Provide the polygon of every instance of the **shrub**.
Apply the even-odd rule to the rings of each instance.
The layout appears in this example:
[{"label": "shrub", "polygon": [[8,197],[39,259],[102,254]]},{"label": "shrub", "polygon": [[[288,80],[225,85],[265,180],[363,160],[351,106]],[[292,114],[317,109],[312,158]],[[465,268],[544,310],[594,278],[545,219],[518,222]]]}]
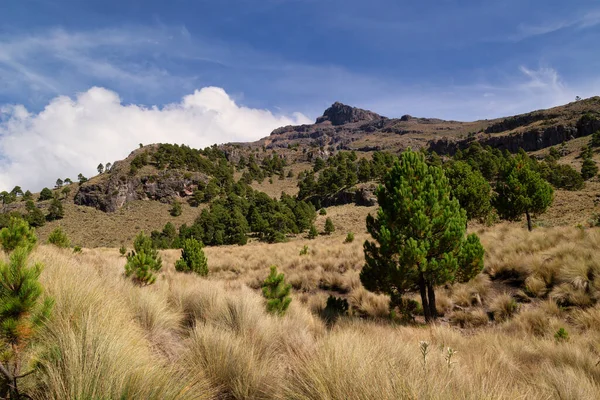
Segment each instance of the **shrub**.
[{"label": "shrub", "polygon": [[49,209],[48,208],[49,211],[46,217],[47,220],[50,221],[61,219],[64,217],[64,211],[62,203],[56,198],[54,198],[51,203]]},{"label": "shrub", "polygon": [[40,227],[46,224],[46,218],[44,214],[40,209],[36,207],[34,202],[31,200],[27,200],[25,206],[27,212],[24,216],[24,219],[28,222],[31,227]]},{"label": "shrub", "polygon": [[181,203],[180,203],[176,201],[174,203],[173,201],[172,207],[170,210],[170,215],[174,217],[177,217],[181,215],[182,213],[182,208]]},{"label": "shrub", "polygon": [[496,298],[492,303],[490,309],[494,316],[494,320],[499,321],[505,321],[507,320],[518,311],[518,305],[514,298],[509,295],[505,293]]},{"label": "shrub", "polygon": [[594,177],[598,174],[598,167],[594,161],[590,158],[585,158],[583,161],[581,169],[581,175],[584,180],[588,180]]},{"label": "shrub", "polygon": [[121,256],[125,256],[127,252],[127,250],[125,246],[126,245],[122,245],[119,249],[119,252]]},{"label": "shrub", "polygon": [[27,222],[19,218],[12,217],[9,222],[8,226],[4,228],[0,231],[0,242],[5,252],[10,252],[14,250],[18,247],[24,247],[29,249],[33,248],[37,240],[34,230],[30,228]]},{"label": "shrub", "polygon": [[325,208],[321,208],[319,211],[319,215],[325,216],[326,214],[327,216],[327,212]]},{"label": "shrub", "polygon": [[317,229],[314,225],[311,225],[308,234],[308,238],[310,239],[314,239],[318,236],[318,232]]},{"label": "shrub", "polygon": [[335,230],[335,227],[331,219],[329,218],[327,218],[325,224],[324,233],[328,235],[332,234]]},{"label": "shrub", "polygon": [[134,241],[134,249],[127,256],[127,262],[125,266],[125,275],[128,277],[133,275],[134,281],[141,285],[149,285],[155,282],[156,278],[153,272],[158,272],[162,267],[162,261],[151,239],[142,232],[137,235]]},{"label": "shrub", "polygon": [[70,246],[70,242],[65,232],[63,231],[61,227],[58,227],[52,231],[48,238],[47,242],[56,246],[60,248],[66,248]]},{"label": "shrub", "polygon": [[568,341],[569,339],[569,335],[567,331],[562,327],[557,330],[557,331],[554,335],[554,337],[557,342],[561,342]]},{"label": "shrub", "polygon": [[327,300],[326,305],[322,313],[323,317],[328,324],[332,324],[336,322],[339,317],[342,316],[347,315],[349,309],[349,305],[347,300],[342,298],[335,297],[330,295]]},{"label": "shrub", "polygon": [[74,246],[73,251],[75,253],[81,253],[82,251],[82,250],[81,246]]},{"label": "shrub", "polygon": [[354,234],[353,232],[349,232],[347,235],[345,240],[344,243],[352,243],[354,240]]},{"label": "shrub", "polygon": [[45,187],[45,189],[44,187],[40,193],[39,200],[39,201],[43,201],[52,199],[53,198],[53,194],[52,192],[49,188]]},{"label": "shrub", "polygon": [[192,272],[205,277],[208,273],[207,259],[202,248],[202,243],[192,237],[184,241],[180,259],[175,263],[175,269],[180,272]]},{"label": "shrub", "polygon": [[308,255],[309,251],[309,247],[306,245],[304,245],[302,249],[300,251],[299,255],[302,256],[304,255]]},{"label": "shrub", "polygon": [[270,266],[270,273],[262,285],[263,296],[267,299],[267,311],[274,314],[284,315],[292,300],[290,296],[291,285],[285,283],[284,273],[278,274],[276,266]]},{"label": "shrub", "polygon": [[54,301],[49,298],[42,299],[43,290],[38,280],[42,270],[42,264],[26,265],[31,248],[24,246],[20,246],[12,253],[8,262],[0,261],[0,314],[0,354],[3,354],[0,358],[0,393],[10,399],[31,398],[20,394],[17,381],[23,376],[21,366],[30,364],[24,358],[37,332],[50,315]]}]

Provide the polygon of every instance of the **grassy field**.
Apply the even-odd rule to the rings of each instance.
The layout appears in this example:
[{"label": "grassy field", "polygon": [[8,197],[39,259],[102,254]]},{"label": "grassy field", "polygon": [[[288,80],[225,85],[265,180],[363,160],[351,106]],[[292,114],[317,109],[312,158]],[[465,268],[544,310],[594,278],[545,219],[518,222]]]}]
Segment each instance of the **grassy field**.
[{"label": "grassy field", "polygon": [[[24,389],[35,399],[133,398],[138,399],[479,399],[483,398],[514,399],[591,399],[600,397],[600,308],[596,303],[600,295],[600,264],[595,256],[600,248],[600,230],[566,227],[538,228],[531,234],[515,223],[477,229],[487,250],[485,271],[470,283],[439,288],[438,307],[443,316],[436,326],[425,326],[418,321],[404,326],[389,319],[388,298],[364,291],[357,276],[363,263],[362,242],[367,236],[359,230],[353,243],[342,243],[346,232],[339,229],[331,236],[272,245],[258,243],[206,249],[210,271],[207,279],[174,271],[178,251],[163,251],[164,266],[155,286],[137,287],[122,276],[125,259],[111,248],[84,249],[82,254],[40,245],[32,256],[46,266],[41,279],[47,293],[56,299],[54,313],[32,353],[41,369],[24,379]],[[259,287],[271,264],[276,264],[294,286],[291,306],[284,318],[267,314]],[[319,315],[329,294],[348,298],[351,314],[328,328]],[[554,338],[559,327],[569,332],[567,341]],[[299,250],[308,244],[310,254],[300,257]],[[426,357],[422,357],[422,341],[427,342]],[[456,352],[449,359],[449,348]]]}]

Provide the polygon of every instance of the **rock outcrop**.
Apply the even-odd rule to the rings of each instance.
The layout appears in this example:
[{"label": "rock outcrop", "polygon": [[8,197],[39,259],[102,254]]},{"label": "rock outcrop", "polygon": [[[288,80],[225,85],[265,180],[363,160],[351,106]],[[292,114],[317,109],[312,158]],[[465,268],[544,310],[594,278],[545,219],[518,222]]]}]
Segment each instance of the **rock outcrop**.
[{"label": "rock outcrop", "polygon": [[335,126],[343,125],[351,123],[365,122],[384,119],[385,118],[373,112],[349,106],[336,101],[332,106],[325,110],[324,114],[316,120],[317,124],[328,122]]}]

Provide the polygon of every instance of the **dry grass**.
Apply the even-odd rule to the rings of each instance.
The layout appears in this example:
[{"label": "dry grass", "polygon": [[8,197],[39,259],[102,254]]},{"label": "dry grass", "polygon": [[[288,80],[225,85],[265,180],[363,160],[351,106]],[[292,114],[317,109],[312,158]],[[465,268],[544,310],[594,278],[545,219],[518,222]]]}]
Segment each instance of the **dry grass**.
[{"label": "dry grass", "polygon": [[[572,313],[568,323],[554,302],[549,300],[524,310],[502,325],[491,324],[483,307],[450,312],[450,318],[462,319],[465,326],[481,326],[467,335],[454,328],[442,325],[430,327],[411,326],[399,327],[382,320],[342,319],[330,330],[309,310],[312,296],[303,304],[299,299],[308,293],[294,291],[292,305],[284,318],[266,315],[263,298],[239,279],[203,278],[177,273],[168,262],[155,285],[141,289],[122,277],[124,260],[113,250],[86,250],[81,254],[40,246],[33,256],[47,265],[42,277],[46,291],[56,299],[54,314],[35,351],[43,368],[25,379],[28,392],[36,399],[126,398],[303,399],[438,399],[455,398],[544,399],[556,397],[587,399],[600,397],[600,371],[597,367],[600,311],[594,307]],[[365,312],[384,315],[385,301],[357,286],[350,294],[361,307],[371,304],[374,309]],[[314,249],[326,262],[296,260],[293,269],[339,270],[341,263],[327,262],[326,249],[314,244]],[[482,278],[472,284],[486,301],[495,292],[488,281]],[[561,344],[552,337],[560,326],[569,330],[570,340]],[[419,350],[420,340],[431,342],[431,351],[424,366]],[[444,357],[449,347],[458,351],[449,366]],[[284,252],[274,245],[273,257]],[[324,301],[322,291],[313,298]],[[452,304],[449,294],[443,303]],[[351,246],[342,246],[352,254]]]}]

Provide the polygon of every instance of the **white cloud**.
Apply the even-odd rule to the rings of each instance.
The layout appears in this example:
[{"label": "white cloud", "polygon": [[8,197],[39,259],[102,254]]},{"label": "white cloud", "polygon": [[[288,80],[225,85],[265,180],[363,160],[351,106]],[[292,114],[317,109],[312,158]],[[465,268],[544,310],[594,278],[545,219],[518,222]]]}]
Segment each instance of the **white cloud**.
[{"label": "white cloud", "polygon": [[64,96],[55,97],[40,113],[30,113],[21,105],[0,107],[0,189],[9,191],[15,184],[34,191],[52,185],[57,178],[75,178],[80,171],[86,176],[93,175],[98,163],[112,162],[125,157],[141,143],[148,144],[161,142],[183,144],[198,148],[218,143],[237,141],[252,141],[268,135],[272,130],[283,125],[309,123],[308,118],[297,112],[290,116],[276,115],[267,110],[247,108],[236,104],[222,88],[207,87],[186,96],[178,103],[170,104],[161,108],[122,104],[117,93],[100,87],[94,87],[72,98]]}]

